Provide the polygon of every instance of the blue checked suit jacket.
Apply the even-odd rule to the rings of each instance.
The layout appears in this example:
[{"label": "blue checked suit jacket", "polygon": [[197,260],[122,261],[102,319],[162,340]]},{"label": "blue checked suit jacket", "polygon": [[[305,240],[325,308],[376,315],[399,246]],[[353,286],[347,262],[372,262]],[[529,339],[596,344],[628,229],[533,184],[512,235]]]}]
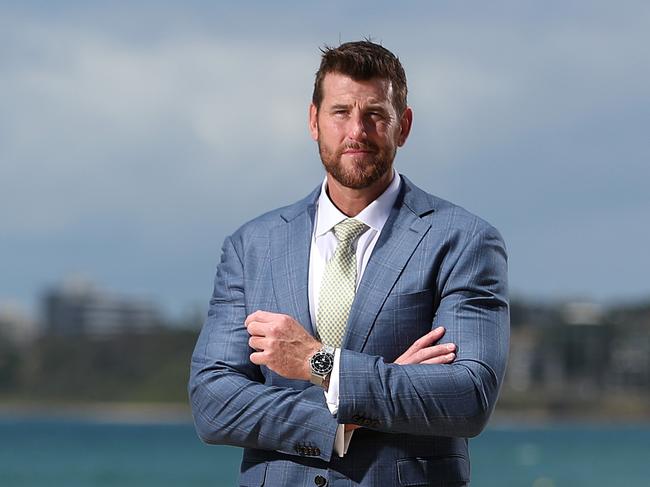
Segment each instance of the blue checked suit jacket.
[{"label": "blue checked suit jacket", "polygon": [[[291,315],[313,334],[308,305],[308,264],[315,209],[320,187],[299,202],[249,221],[224,242],[208,316],[198,339],[192,359],[189,392],[198,435],[207,443],[235,445],[245,448],[239,483],[244,486],[353,486],[461,486],[469,484],[468,438],[477,435],[486,423],[494,407],[505,370],[509,336],[506,253],[501,236],[492,226],[461,208],[422,191],[404,177],[400,193],[366,267],[351,310],[341,353],[339,410],[336,418],[329,413],[322,389],[305,381],[286,379],[251,362],[244,317],[258,309]],[[391,363],[418,338],[440,324],[446,327],[445,340],[458,344],[457,359],[449,365],[396,365]],[[348,453],[341,459],[332,450],[338,423],[353,423],[365,426],[354,433]]]}]

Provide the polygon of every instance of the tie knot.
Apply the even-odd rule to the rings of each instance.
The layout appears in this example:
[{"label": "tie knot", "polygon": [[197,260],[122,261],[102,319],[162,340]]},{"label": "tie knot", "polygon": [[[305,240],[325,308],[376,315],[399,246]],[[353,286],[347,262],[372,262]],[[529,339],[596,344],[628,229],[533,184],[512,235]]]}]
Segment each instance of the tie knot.
[{"label": "tie knot", "polygon": [[355,219],[348,218],[334,226],[334,233],[339,242],[343,244],[348,244],[352,242],[368,228],[365,224]]}]

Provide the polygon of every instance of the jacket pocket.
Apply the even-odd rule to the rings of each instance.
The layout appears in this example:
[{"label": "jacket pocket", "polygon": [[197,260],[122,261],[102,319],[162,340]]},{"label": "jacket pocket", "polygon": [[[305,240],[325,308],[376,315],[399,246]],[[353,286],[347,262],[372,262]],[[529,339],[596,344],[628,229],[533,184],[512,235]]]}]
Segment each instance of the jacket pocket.
[{"label": "jacket pocket", "polygon": [[244,461],[241,465],[239,482],[241,487],[262,487],[265,483],[267,466],[268,462],[256,462]]},{"label": "jacket pocket", "polygon": [[428,486],[437,487],[458,487],[468,485],[470,474],[469,460],[465,457],[460,455],[452,455],[441,457],[422,457],[399,459],[397,463],[398,479],[402,487]]},{"label": "jacket pocket", "polygon": [[406,293],[393,293],[389,294],[381,310],[405,310],[420,307],[427,309],[433,309],[433,299],[434,301],[433,290],[428,289]]}]

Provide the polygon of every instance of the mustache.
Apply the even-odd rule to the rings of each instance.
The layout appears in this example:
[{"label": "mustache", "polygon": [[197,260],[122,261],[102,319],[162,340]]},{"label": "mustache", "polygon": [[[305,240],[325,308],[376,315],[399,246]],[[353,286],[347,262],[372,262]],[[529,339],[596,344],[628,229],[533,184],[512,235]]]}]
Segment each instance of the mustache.
[{"label": "mustache", "polygon": [[351,142],[353,143],[348,143],[344,145],[344,146],[340,148],[339,152],[342,153],[347,150],[359,150],[375,152],[377,151],[376,145],[371,143],[359,143]]}]

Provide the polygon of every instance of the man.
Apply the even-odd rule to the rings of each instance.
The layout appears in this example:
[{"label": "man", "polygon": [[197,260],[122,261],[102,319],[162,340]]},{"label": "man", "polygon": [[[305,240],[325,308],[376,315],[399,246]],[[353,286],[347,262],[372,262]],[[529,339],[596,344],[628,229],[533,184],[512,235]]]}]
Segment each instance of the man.
[{"label": "man", "polygon": [[[506,256],[502,240],[495,228],[455,205],[425,193],[392,169],[396,150],[406,142],[412,123],[412,110],[406,104],[406,78],[400,62],[388,49],[364,40],[325,50],[317,73],[309,119],[310,134],[317,141],[326,176],[324,183],[301,201],[254,219],[225,240],[207,320],[198,340],[192,360],[190,395],[197,432],[205,442],[245,447],[239,484],[281,486],[368,486],[417,485],[460,486],[469,484],[468,438],[477,435],[485,425],[495,404],[506,364],[509,328],[506,282]],[[443,333],[454,344],[437,344]]]}]

